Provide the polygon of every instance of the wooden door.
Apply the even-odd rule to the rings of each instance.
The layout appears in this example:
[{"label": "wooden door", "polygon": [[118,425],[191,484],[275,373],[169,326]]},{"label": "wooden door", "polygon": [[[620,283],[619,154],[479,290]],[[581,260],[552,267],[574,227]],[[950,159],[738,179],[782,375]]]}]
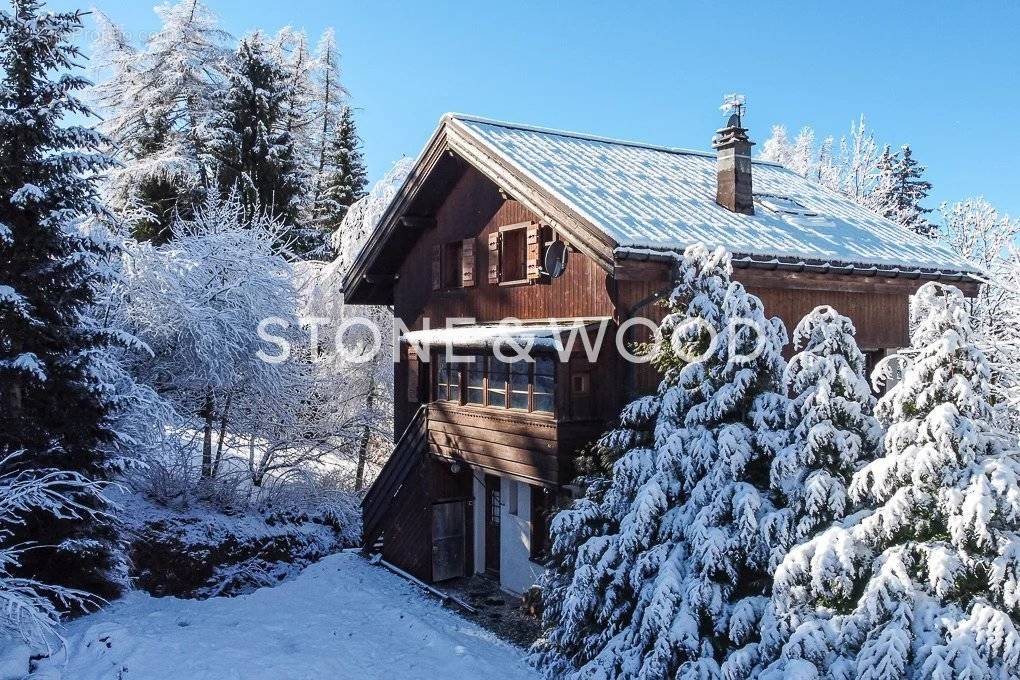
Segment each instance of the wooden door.
[{"label": "wooden door", "polygon": [[437,582],[466,575],[466,501],[453,501],[434,504],[432,508],[432,580]]},{"label": "wooden door", "polygon": [[500,570],[500,531],[501,499],[500,478],[492,475],[485,475],[486,498],[485,515],[485,568],[488,573],[498,575]]}]

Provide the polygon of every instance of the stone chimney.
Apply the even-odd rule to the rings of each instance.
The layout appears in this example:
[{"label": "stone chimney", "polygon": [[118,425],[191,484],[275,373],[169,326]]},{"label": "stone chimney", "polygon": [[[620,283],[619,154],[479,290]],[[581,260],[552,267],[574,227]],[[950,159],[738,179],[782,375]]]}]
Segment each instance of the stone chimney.
[{"label": "stone chimney", "polygon": [[754,214],[752,184],[751,148],[754,144],[747,138],[747,130],[741,126],[739,110],[730,116],[725,127],[719,130],[713,140],[713,146],[717,151],[717,193],[716,202],[730,211],[750,215]]}]

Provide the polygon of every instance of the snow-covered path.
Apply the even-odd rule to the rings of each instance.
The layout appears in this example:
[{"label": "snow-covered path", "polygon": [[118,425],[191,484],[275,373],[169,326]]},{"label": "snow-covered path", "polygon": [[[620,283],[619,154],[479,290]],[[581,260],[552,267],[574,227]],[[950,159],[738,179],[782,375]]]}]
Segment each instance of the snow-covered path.
[{"label": "snow-covered path", "polygon": [[135,592],[102,612],[72,623],[66,633],[69,657],[46,660],[35,677],[65,680],[430,680],[531,679],[535,677],[522,660],[523,652],[444,608],[416,588],[382,568],[371,565],[357,555],[346,553],[329,557],[307,569],[294,580],[244,596],[201,601],[157,598]]}]

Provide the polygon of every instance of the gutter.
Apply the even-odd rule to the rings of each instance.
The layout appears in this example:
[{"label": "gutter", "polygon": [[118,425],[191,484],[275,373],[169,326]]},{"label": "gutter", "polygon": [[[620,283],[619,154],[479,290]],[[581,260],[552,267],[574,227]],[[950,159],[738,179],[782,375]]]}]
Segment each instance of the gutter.
[{"label": "gutter", "polygon": [[[773,271],[850,275],[873,277],[898,278],[913,280],[981,283],[982,281],[976,273],[959,271],[946,271],[920,268],[908,269],[892,266],[870,265],[859,265],[789,258],[764,258],[757,256],[734,254],[732,260],[733,269],[751,269]],[[679,250],[619,247],[613,252],[618,260],[653,261],[668,263],[674,262],[680,255]]]}]

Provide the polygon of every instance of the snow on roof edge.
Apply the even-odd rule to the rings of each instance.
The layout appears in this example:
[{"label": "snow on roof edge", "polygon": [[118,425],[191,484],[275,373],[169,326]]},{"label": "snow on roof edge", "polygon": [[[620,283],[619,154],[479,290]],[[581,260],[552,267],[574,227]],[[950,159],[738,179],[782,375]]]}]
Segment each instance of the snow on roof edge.
[{"label": "snow on roof edge", "polygon": [[[685,155],[693,155],[708,158],[716,158],[717,154],[713,152],[654,144],[553,128],[516,123],[467,114],[449,112],[444,114],[441,120],[451,119],[526,131],[610,144],[641,148],[669,153]],[[778,163],[757,159],[752,159],[752,164],[759,165],[786,168]]]},{"label": "snow on roof edge", "polygon": [[597,325],[601,326],[613,321],[610,317],[577,318],[553,320],[537,323],[505,324],[504,323],[448,326],[407,332],[402,334],[400,339],[402,343],[430,347],[440,345],[465,348],[492,348],[507,342],[526,345],[543,349],[561,349],[563,345],[560,336],[565,333],[575,333]]},{"label": "snow on roof edge", "polygon": [[[620,140],[593,135],[520,124],[510,123],[467,114],[448,113],[443,116],[443,121],[456,121],[462,124],[458,128],[468,133],[475,142],[485,147],[492,154],[510,164],[544,190],[561,201],[573,211],[614,241],[614,248],[656,248],[648,243],[628,243],[612,238],[611,231],[600,218],[580,206],[565,192],[550,184],[530,170],[511,154],[500,148],[472,127],[471,123],[501,127],[505,129],[554,135],[576,140],[619,145],[658,152],[693,156],[708,159],[716,158],[715,154]],[[927,244],[947,258],[946,262],[955,261],[960,263],[954,267],[918,267],[918,271],[960,274],[981,274],[980,268],[964,260],[942,244],[934,243]],[[857,265],[911,271],[910,267],[902,262],[875,258],[845,259],[836,257],[817,261],[844,267]],[[831,188],[804,178],[789,168],[777,163],[754,160],[755,165],[771,167],[810,183],[813,189],[842,202],[849,202],[847,197]],[[804,254],[789,254],[770,251],[755,252],[729,248],[735,254],[763,257],[777,257],[795,260],[805,260]],[[657,247],[662,250],[682,251],[683,246],[665,243]],[[912,236],[904,227],[877,216],[881,220],[889,223]]]},{"label": "snow on roof edge", "polygon": [[[833,269],[875,269],[881,272],[897,272],[903,274],[925,274],[950,277],[960,275],[972,278],[981,277],[981,269],[967,262],[970,269],[958,269],[927,267],[913,267],[895,263],[863,259],[853,261],[845,260],[806,258],[798,254],[789,255],[759,252],[745,252],[728,249],[735,262],[740,260],[762,264],[793,265],[803,265],[807,267],[827,266]],[[688,246],[682,245],[670,245],[652,246],[644,244],[620,245],[614,249],[614,256],[623,259],[633,256],[646,259],[656,257],[666,258],[680,256]],[[705,244],[711,246],[716,244]]]}]

